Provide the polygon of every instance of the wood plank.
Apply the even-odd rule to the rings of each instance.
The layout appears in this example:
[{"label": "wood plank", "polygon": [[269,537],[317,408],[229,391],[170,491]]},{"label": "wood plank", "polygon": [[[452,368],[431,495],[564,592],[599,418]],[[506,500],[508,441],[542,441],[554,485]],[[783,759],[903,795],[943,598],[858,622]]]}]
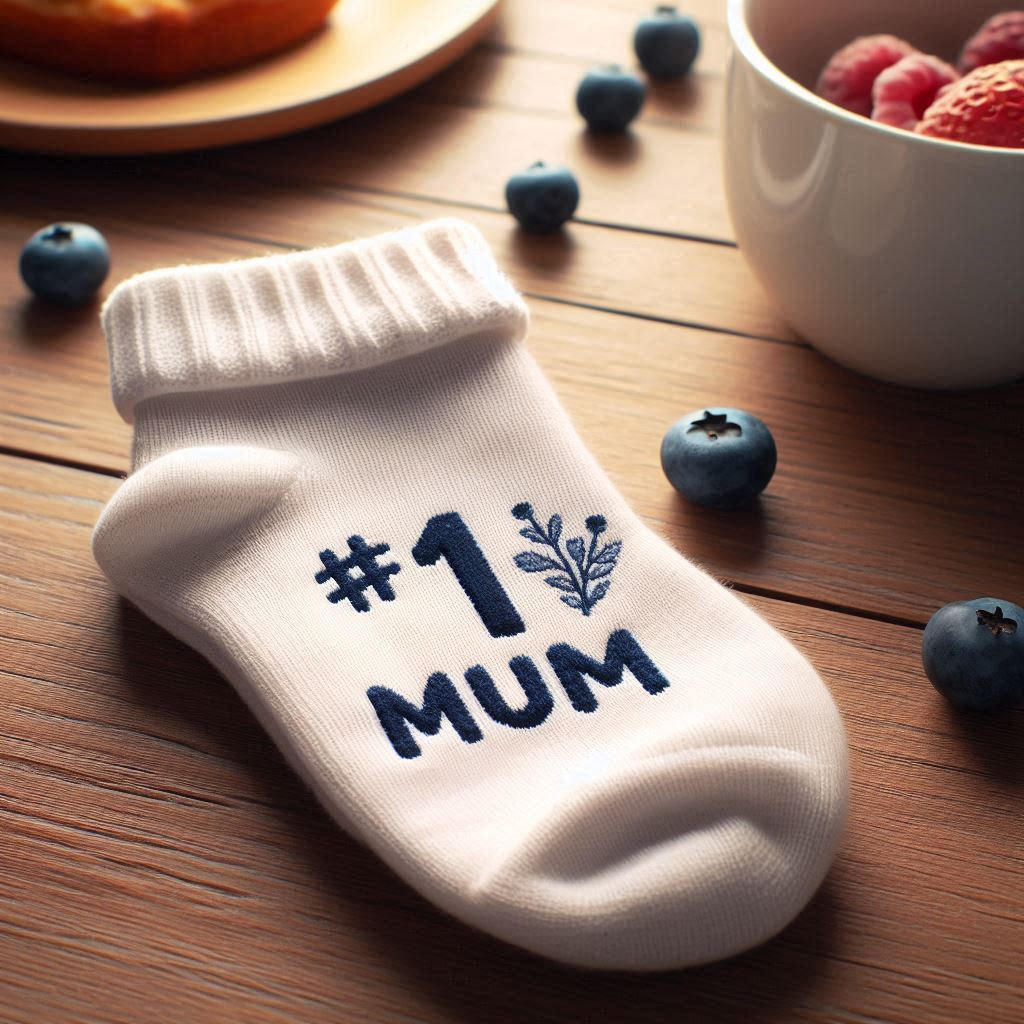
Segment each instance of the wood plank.
[{"label": "wood plank", "polygon": [[[719,0],[702,3],[693,11],[704,27],[704,49],[693,74],[683,83],[651,83],[647,105],[632,133],[618,138],[587,134],[574,108],[575,89],[586,65],[616,61],[632,67],[631,34],[639,13],[635,5],[613,6],[522,1],[506,5],[490,46],[479,47],[467,58],[399,103],[303,136],[240,148],[211,158],[255,174],[273,172],[304,183],[357,186],[501,208],[506,177],[537,159],[566,163],[579,173],[584,199],[578,216],[583,220],[727,240],[734,237],[721,193],[717,129],[721,114],[726,45]],[[685,180],[666,175],[665,169],[686,166]],[[395,139],[401,139],[401,160],[395,161]]]},{"label": "wood plank", "polygon": [[[255,243],[250,251],[258,252],[270,246],[292,248],[333,244],[439,216],[468,214],[487,236],[505,268],[528,293],[567,301],[605,306],[641,315],[691,323],[777,340],[796,341],[796,336],[782,321],[735,248],[659,236],[640,237],[618,230],[577,223],[553,236],[532,236],[520,230],[507,212],[471,211],[448,204],[321,186],[297,188],[289,182],[226,175],[190,157],[176,165],[142,163],[150,173],[132,185],[133,204],[126,208],[123,182],[110,173],[117,161],[90,162],[87,167],[55,166],[52,160],[11,156],[0,164],[0,188],[5,179],[18,189],[18,206],[2,226],[13,248],[38,225],[54,218],[53,194],[60,189],[64,205],[110,234],[115,255],[148,244],[168,251],[152,255],[171,263],[195,261],[195,234],[215,233]],[[13,296],[23,292],[12,264],[7,270]],[[190,189],[178,196],[178,183],[186,173]],[[169,236],[160,240],[155,227]]]},{"label": "wood plank", "polygon": [[[636,510],[675,544],[714,573],[746,585],[923,624],[935,609],[950,600],[992,594],[1014,601],[1024,579],[1024,385],[970,394],[934,394],[883,386],[845,371],[812,351],[536,303],[530,344],[591,449]],[[760,416],[773,430],[779,449],[779,469],[756,509],[725,515],[693,506],[676,494],[661,473],[659,451],[663,433],[680,415],[709,406],[742,407]]]},{"label": "wood plank", "polygon": [[[419,100],[469,106],[496,106],[572,117],[575,112],[575,91],[588,67],[611,62],[606,57],[601,60],[554,58],[532,52],[504,51],[489,47],[478,47],[449,69],[422,86],[415,95]],[[724,78],[720,72],[695,70],[680,82],[647,82],[648,91],[640,119],[635,124],[633,132],[642,132],[649,123],[707,133],[717,133],[724,103]]]},{"label": "wood plank", "polygon": [[[703,50],[689,82],[652,84],[649,105],[631,133],[620,137],[597,137],[585,131],[572,103],[582,65],[615,61],[632,66],[632,31],[644,9],[628,2],[609,5],[521,0],[506,5],[490,43],[440,78],[397,103],[356,118],[288,139],[236,148],[212,158],[253,174],[271,173],[305,184],[344,185],[411,194],[502,209],[504,183],[509,175],[538,159],[566,163],[579,175],[583,197],[578,217],[586,221],[723,240],[734,239],[722,193],[717,128],[727,45],[721,0],[701,0],[686,7],[703,26]],[[520,59],[510,61],[493,52],[496,45]],[[396,140],[401,140],[401,160],[396,160]]]},{"label": "wood plank", "polygon": [[778,939],[739,958],[696,970],[643,977],[579,972],[549,964],[477,934],[440,914],[394,879],[368,852],[335,829],[289,772],[231,690],[200,659],[112,596],[90,559],[89,529],[117,482],[100,476],[17,459],[0,459],[0,555],[4,701],[0,708],[0,1003],[10,1024],[72,1019],[107,1024],[153,1020],[285,1022],[459,1022],[670,1021],[848,1022],[885,1021],[891,1024],[1007,1024],[1021,1007],[1024,922],[1019,794],[1024,775],[1023,716],[968,718],[949,711],[920,675],[919,631],[761,599],[752,601],[811,657],[834,691],[849,729],[854,785],[852,820],[836,866],[807,911]]},{"label": "wood plank", "polygon": [[[932,395],[879,386],[837,368],[811,351],[535,301],[530,344],[589,446],[639,512],[714,573],[747,586],[920,623],[948,599],[986,594],[1017,600],[1024,571],[1024,523],[1019,512],[1024,475],[1024,385],[968,395]],[[7,296],[0,347],[7,373],[0,377],[0,442],[3,446],[123,472],[127,467],[129,435],[108,401],[104,347],[93,308],[69,316],[20,299],[12,266],[0,266],[0,294]],[[764,418],[777,435],[781,453],[779,473],[756,511],[725,517],[693,508],[675,495],[660,472],[658,454],[662,433],[679,415],[712,403],[747,408]],[[490,214],[471,215],[487,233],[503,265],[514,267],[519,282],[549,293],[562,283],[579,298],[600,300],[616,275],[630,273],[648,299],[671,294],[635,238],[619,232],[588,229],[586,245],[562,250],[524,237]],[[116,212],[110,199],[101,225],[111,233],[120,277],[151,266],[257,254],[264,247],[250,241],[205,235],[201,243],[182,227],[148,225]],[[274,238],[318,243],[395,227],[425,207],[343,203],[321,206],[310,197],[274,197],[258,222]],[[195,197],[183,199],[166,218],[225,231],[251,223],[265,193],[244,191],[224,201],[219,219]],[[697,260],[690,278],[722,297],[728,279],[714,263]],[[31,227],[29,214],[8,215],[0,235],[12,241]],[[673,266],[671,252],[654,249],[663,266]],[[588,255],[604,245],[604,260]]]},{"label": "wood plank", "polygon": [[[627,0],[604,0],[599,5],[583,0],[515,0],[505,4],[492,36],[494,42],[508,49],[546,55],[555,58],[571,58],[595,61],[614,61],[627,65],[635,62],[632,46],[633,31],[640,18],[657,5]],[[695,69],[719,72],[723,70],[728,45],[725,3],[721,0],[688,0],[677,5],[679,10],[695,19],[702,30],[702,50]]]},{"label": "wood plank", "polygon": [[221,168],[291,181],[296,189],[307,185],[352,186],[390,193],[401,193],[501,210],[507,177],[538,160],[568,165],[578,176],[582,196],[577,218],[586,222],[727,241],[734,240],[722,189],[718,139],[706,133],[680,130],[676,125],[639,121],[632,133],[607,136],[590,134],[572,109],[571,91],[564,115],[491,107],[469,107],[427,102],[414,95],[370,113],[271,143],[257,143],[228,149],[213,157]]},{"label": "wood plank", "polygon": [[[634,27],[645,9],[631,0],[600,4],[520,0],[506,4],[490,36],[457,64],[420,88],[417,97],[459,104],[491,105],[564,114],[573,112],[575,90],[584,71],[591,66],[613,63],[637,69],[632,44]],[[724,8],[720,0],[698,0],[681,8],[697,20],[702,32],[702,50],[687,78],[674,82],[647,79],[648,95],[640,124],[652,121],[689,129],[717,132],[724,98],[724,74],[728,47]]]}]

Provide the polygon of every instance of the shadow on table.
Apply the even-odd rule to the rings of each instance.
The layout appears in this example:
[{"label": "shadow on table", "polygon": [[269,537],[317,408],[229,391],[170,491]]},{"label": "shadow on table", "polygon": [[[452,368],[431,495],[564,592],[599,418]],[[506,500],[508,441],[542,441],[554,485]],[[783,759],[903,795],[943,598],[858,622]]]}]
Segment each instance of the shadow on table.
[{"label": "shadow on table", "polygon": [[[821,354],[790,345],[783,351],[770,345],[758,350],[745,368],[751,379],[768,380],[813,419],[805,419],[800,429],[828,443],[836,460],[841,459],[854,480],[889,484],[897,494],[915,487],[932,488],[936,506],[976,509],[980,535],[993,528],[990,519],[1002,511],[981,504],[992,500],[991,485],[1004,482],[1006,496],[1016,498],[1018,481],[1013,460],[1024,437],[1024,379],[991,388],[960,391],[929,391],[882,383],[845,368]],[[1016,526],[1000,521],[1000,529],[994,529],[992,542],[1007,548],[1005,530]],[[984,479],[985,491],[970,484]],[[780,467],[786,452],[780,450]]]},{"label": "shadow on table", "polygon": [[[642,975],[576,969],[540,959],[470,929],[417,899],[414,914],[407,908],[382,914],[377,907],[361,904],[366,933],[378,944],[381,957],[391,958],[433,1003],[443,1008],[439,1019],[468,1024],[497,1020],[531,1022],[617,1022],[622,1024],[695,1020],[705,1022],[793,1021],[798,1006],[806,1005],[835,940],[838,910],[828,881],[802,915],[782,935],[759,948],[726,961],[692,969]],[[330,862],[325,860],[320,866],[330,871]]]},{"label": "shadow on table", "polygon": [[[679,493],[672,495],[671,509],[677,521],[685,523],[706,545],[695,550],[691,545],[686,552],[700,562],[707,558],[709,564],[726,563],[730,569],[752,569],[763,561],[765,554],[765,541],[771,530],[769,507],[772,497],[763,495],[747,506],[725,510],[703,507],[687,500]],[[714,562],[709,556],[713,553]]]},{"label": "shadow on table", "polygon": [[570,231],[563,229],[554,232],[542,234],[533,234],[517,226],[509,235],[511,247],[516,256],[548,273],[564,273],[569,271],[576,256],[576,243]]},{"label": "shadow on table", "polygon": [[[551,963],[477,932],[433,907],[406,886],[371,852],[337,828],[291,771],[231,687],[199,656],[121,601],[119,607],[124,672],[131,690],[128,696],[165,721],[168,735],[243,768],[263,804],[284,815],[302,838],[282,856],[305,858],[308,862],[299,874],[312,887],[318,915],[328,919],[328,954],[337,960],[337,970],[320,978],[319,999],[327,998],[339,1014],[321,1019],[344,1020],[353,995],[352,960],[368,961],[367,968],[384,975],[390,987],[403,989],[418,1011],[427,1006],[438,1008],[426,1019],[471,1024],[501,1020],[533,1024],[594,1021],[641,1022],[696,1020],[763,1024],[793,1019],[793,1008],[805,1002],[835,945],[840,910],[828,881],[802,915],[781,936],[759,948],[725,962],[688,970],[645,975],[584,971]],[[301,956],[282,945],[281,958]]]},{"label": "shadow on table", "polygon": [[99,301],[94,299],[78,306],[57,306],[27,294],[18,311],[18,337],[23,337],[36,346],[58,349],[79,344],[83,332],[94,330],[100,307]]},{"label": "shadow on table", "polygon": [[[750,571],[764,568],[776,587],[780,573],[792,580],[791,593],[921,624],[945,601],[995,591],[993,597],[1013,601],[1024,573],[1024,520],[1014,512],[1020,501],[1020,453],[1024,448],[1024,381],[973,392],[926,392],[882,384],[845,369],[805,347],[768,343],[744,345],[743,361],[711,367],[705,376],[681,380],[681,410],[702,394],[721,394],[720,402],[746,408],[768,421],[779,445],[779,469],[762,497],[760,515],[724,516],[667,497],[658,512],[669,540],[699,562],[712,565],[717,574],[761,583]],[[850,550],[836,558],[821,542],[829,538]]]},{"label": "shadow on table", "polygon": [[605,164],[625,168],[635,164],[641,157],[643,146],[642,140],[639,135],[630,130],[622,132],[602,132],[582,128],[578,135],[578,143],[583,152]]},{"label": "shadow on table", "polygon": [[957,738],[965,754],[965,764],[979,773],[990,783],[1000,788],[1016,791],[1024,786],[1024,708],[1002,713],[966,712],[943,702],[942,713],[945,726],[951,735]]},{"label": "shadow on table", "polygon": [[700,82],[692,74],[674,79],[659,79],[647,77],[648,104],[661,114],[671,112],[677,118],[688,113],[707,101]]}]

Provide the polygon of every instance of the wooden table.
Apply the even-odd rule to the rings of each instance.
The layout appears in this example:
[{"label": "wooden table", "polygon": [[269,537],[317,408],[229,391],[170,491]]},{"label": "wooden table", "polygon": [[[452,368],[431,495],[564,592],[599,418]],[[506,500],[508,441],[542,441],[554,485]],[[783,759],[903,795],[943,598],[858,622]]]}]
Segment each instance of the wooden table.
[{"label": "wooden table", "polygon": [[[888,388],[851,375],[818,356],[786,327],[741,262],[722,200],[717,150],[726,40],[723,0],[689,0],[704,28],[705,50],[690,82],[656,87],[632,135],[596,139],[582,131],[571,101],[580,74],[593,61],[626,60],[637,0],[513,0],[484,44],[437,80],[377,111],[290,139],[170,158],[103,160],[0,155],[0,445],[3,703],[0,707],[0,1018],[2,1022],[385,1022],[810,1021],[1007,1024],[1024,1017],[1024,713],[988,718],[952,713],[920,671],[921,626],[945,601],[985,594],[1024,599],[1024,387],[967,395],[932,395]],[[113,596],[89,555],[90,528],[128,466],[129,432],[111,409],[97,308],[59,313],[27,300],[16,273],[17,250],[34,228],[65,216],[97,224],[111,240],[115,280],[148,268],[332,243],[443,214],[458,214],[478,224],[529,299],[534,320],[530,344],[590,446],[646,522],[749,599],[811,657],[832,688],[849,728],[854,783],[851,827],[827,883],[797,922],[770,944],[723,964],[649,977],[585,973],[549,964],[466,929],[426,904],[326,819],[230,689],[204,662]],[[662,431],[688,409],[718,404],[741,406],[765,418],[780,443],[780,470],[756,511],[725,516],[690,507],[672,492],[657,464]],[[538,157],[571,164],[583,183],[580,219],[559,237],[534,239],[518,232],[502,205],[503,180]]]}]

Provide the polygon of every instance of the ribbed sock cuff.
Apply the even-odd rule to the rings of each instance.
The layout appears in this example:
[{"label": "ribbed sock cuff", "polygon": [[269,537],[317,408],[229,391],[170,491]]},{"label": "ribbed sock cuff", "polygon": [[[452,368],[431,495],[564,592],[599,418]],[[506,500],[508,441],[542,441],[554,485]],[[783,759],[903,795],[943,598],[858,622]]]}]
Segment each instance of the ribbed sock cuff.
[{"label": "ribbed sock cuff", "polygon": [[223,264],[169,268],[141,274],[120,284],[106,301],[102,317],[109,348],[112,393],[118,412],[130,423],[137,403],[160,394],[216,390],[297,380],[359,370],[472,336],[523,336],[528,312],[515,289],[499,270],[479,230],[457,219],[441,219],[413,228],[339,246]]}]

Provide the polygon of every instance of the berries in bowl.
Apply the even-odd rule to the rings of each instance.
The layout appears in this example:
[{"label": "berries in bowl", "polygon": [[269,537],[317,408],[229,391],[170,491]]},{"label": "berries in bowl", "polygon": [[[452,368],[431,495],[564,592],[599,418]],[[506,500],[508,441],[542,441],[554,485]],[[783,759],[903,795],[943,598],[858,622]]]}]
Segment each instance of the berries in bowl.
[{"label": "berries in bowl", "polygon": [[[966,389],[1008,381],[1024,375],[1024,293],[1015,270],[1024,214],[1024,150],[988,144],[931,123],[928,111],[948,102],[947,127],[968,107],[953,92],[990,65],[971,66],[985,53],[997,53],[993,39],[969,42],[990,19],[1006,10],[1001,3],[961,0],[956,4],[893,4],[888,0],[822,0],[810,6],[796,0],[729,0],[729,25],[734,51],[729,65],[723,147],[725,190],[738,243],[752,269],[794,330],[825,354],[856,371],[893,383],[927,388]],[[877,45],[845,56],[846,69],[828,71],[833,59],[856,40],[876,37]],[[883,115],[872,119],[877,86]]]},{"label": "berries in bowl", "polygon": [[843,108],[879,122],[939,139],[1006,148],[1024,148],[1024,10],[1002,12],[989,18],[965,42],[954,67],[939,56],[920,52],[909,41],[890,35],[859,36],[833,54],[822,71],[815,88],[819,96]]}]

